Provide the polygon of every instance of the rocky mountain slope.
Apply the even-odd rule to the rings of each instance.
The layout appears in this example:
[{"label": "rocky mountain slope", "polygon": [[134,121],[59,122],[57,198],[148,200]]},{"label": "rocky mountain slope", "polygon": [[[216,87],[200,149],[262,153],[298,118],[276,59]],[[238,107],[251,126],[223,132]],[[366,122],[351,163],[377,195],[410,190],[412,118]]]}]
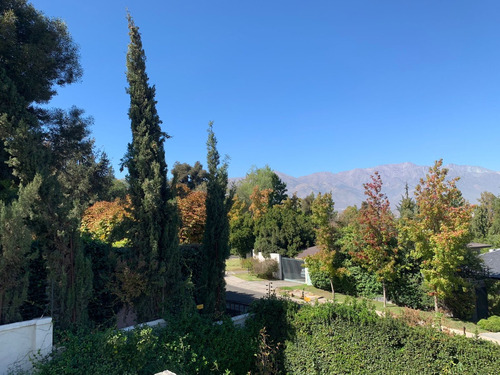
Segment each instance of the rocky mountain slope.
[{"label": "rocky mountain slope", "polygon": [[[311,193],[326,192],[332,192],[336,210],[341,211],[351,205],[359,205],[364,200],[363,183],[370,181],[370,177],[376,170],[380,173],[383,183],[383,191],[388,197],[394,210],[404,192],[406,182],[412,196],[414,189],[419,182],[420,178],[424,178],[429,168],[428,166],[420,166],[410,163],[384,165],[372,168],[358,169],[337,173],[321,172],[297,178],[275,171],[278,176],[286,183],[290,195],[296,192],[299,197],[305,197]],[[476,203],[482,191],[488,191],[498,195],[500,191],[500,172],[489,170],[481,167],[465,166],[451,164],[444,167],[449,169],[448,177],[452,178],[457,176],[462,177],[457,185],[467,200],[471,203]]]}]

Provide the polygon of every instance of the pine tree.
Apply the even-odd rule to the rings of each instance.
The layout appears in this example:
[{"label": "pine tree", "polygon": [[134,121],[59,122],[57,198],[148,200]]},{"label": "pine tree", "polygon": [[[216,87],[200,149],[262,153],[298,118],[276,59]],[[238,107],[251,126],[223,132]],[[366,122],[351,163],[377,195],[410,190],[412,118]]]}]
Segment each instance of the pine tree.
[{"label": "pine tree", "polygon": [[163,312],[168,304],[172,306],[172,297],[178,296],[180,283],[180,270],[177,234],[178,226],[175,209],[169,201],[171,194],[167,181],[167,166],[165,160],[164,142],[169,136],[160,129],[161,122],[156,109],[155,87],[149,85],[146,70],[146,58],[138,28],[129,14],[128,23],[130,39],[127,56],[127,78],[129,86],[127,92],[130,96],[130,108],[128,113],[131,123],[132,141],[128,146],[128,150],[122,165],[128,168],[127,180],[130,186],[130,194],[132,206],[133,227],[131,229],[131,240],[134,253],[132,257],[135,269],[141,274],[145,282],[145,289],[135,303],[135,306],[140,318],[152,318]]},{"label": "pine tree", "polygon": [[230,256],[229,239],[229,222],[228,215],[233,199],[233,193],[227,194],[228,176],[226,161],[220,165],[220,158],[216,147],[217,141],[213,129],[213,123],[210,121],[208,130],[207,155],[208,175],[206,209],[206,222],[203,243],[203,249],[204,274],[202,283],[205,287],[198,298],[198,302],[204,305],[203,313],[218,317],[225,311],[225,261]]}]

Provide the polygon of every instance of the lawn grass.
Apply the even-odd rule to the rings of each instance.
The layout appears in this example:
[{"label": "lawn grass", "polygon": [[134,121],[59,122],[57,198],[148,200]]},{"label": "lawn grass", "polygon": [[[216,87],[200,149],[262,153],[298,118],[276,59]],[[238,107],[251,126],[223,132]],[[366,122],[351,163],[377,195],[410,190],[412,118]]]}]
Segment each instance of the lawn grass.
[{"label": "lawn grass", "polygon": [[[466,331],[473,333],[477,332],[478,333],[489,332],[482,329],[474,323],[449,317],[442,317],[442,325],[444,326],[462,331],[465,326]],[[333,299],[330,291],[322,290],[306,284],[297,284],[297,286],[287,287],[280,287],[277,292],[282,291],[302,290],[315,295],[323,297],[329,300]],[[386,311],[393,316],[400,317],[405,313],[405,308],[387,302],[387,307]],[[339,293],[335,293],[335,301],[338,303],[345,303],[346,300],[350,298],[355,298],[359,300],[367,299],[363,297],[354,297]],[[427,320],[431,321],[434,319],[435,315],[434,311],[419,311],[422,320]],[[377,311],[384,311],[383,302],[373,300],[369,300]]]},{"label": "lawn grass", "polygon": [[226,271],[247,271],[247,269],[242,267],[241,264],[241,259],[239,258],[230,258],[226,260]]}]

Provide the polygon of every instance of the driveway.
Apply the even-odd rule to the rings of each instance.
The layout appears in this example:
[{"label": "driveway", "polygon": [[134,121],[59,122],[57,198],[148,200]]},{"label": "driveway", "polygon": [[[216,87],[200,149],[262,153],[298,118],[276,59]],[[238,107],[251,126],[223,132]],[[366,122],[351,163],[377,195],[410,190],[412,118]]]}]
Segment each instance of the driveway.
[{"label": "driveway", "polygon": [[232,275],[226,275],[225,279],[226,283],[226,300],[236,302],[248,305],[255,299],[259,299],[269,294],[269,288],[271,288],[271,294],[277,287],[288,286],[296,286],[303,285],[299,283],[281,280],[261,281],[247,281]]}]

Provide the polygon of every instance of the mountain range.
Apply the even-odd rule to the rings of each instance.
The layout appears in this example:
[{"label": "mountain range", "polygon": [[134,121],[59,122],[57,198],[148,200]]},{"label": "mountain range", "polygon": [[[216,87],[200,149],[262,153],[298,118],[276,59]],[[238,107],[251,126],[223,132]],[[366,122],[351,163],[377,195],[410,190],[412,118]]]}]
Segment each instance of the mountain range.
[{"label": "mountain range", "polygon": [[[342,211],[347,207],[353,205],[360,207],[361,202],[365,199],[363,184],[370,181],[370,176],[378,170],[383,182],[383,191],[387,196],[394,211],[405,191],[405,185],[408,184],[410,195],[413,196],[414,189],[421,179],[425,177],[429,170],[429,166],[420,166],[407,162],[398,164],[383,165],[371,168],[359,169],[336,173],[326,172],[320,172],[300,177],[293,177],[278,171],[274,171],[287,186],[289,196],[296,192],[298,197],[303,198],[311,193],[319,193],[332,192],[336,211]],[[462,191],[463,196],[471,203],[476,204],[482,192],[488,191],[496,195],[500,194],[500,172],[495,171],[480,167],[449,164],[445,168],[449,169],[448,178],[461,177],[456,186]]]}]

